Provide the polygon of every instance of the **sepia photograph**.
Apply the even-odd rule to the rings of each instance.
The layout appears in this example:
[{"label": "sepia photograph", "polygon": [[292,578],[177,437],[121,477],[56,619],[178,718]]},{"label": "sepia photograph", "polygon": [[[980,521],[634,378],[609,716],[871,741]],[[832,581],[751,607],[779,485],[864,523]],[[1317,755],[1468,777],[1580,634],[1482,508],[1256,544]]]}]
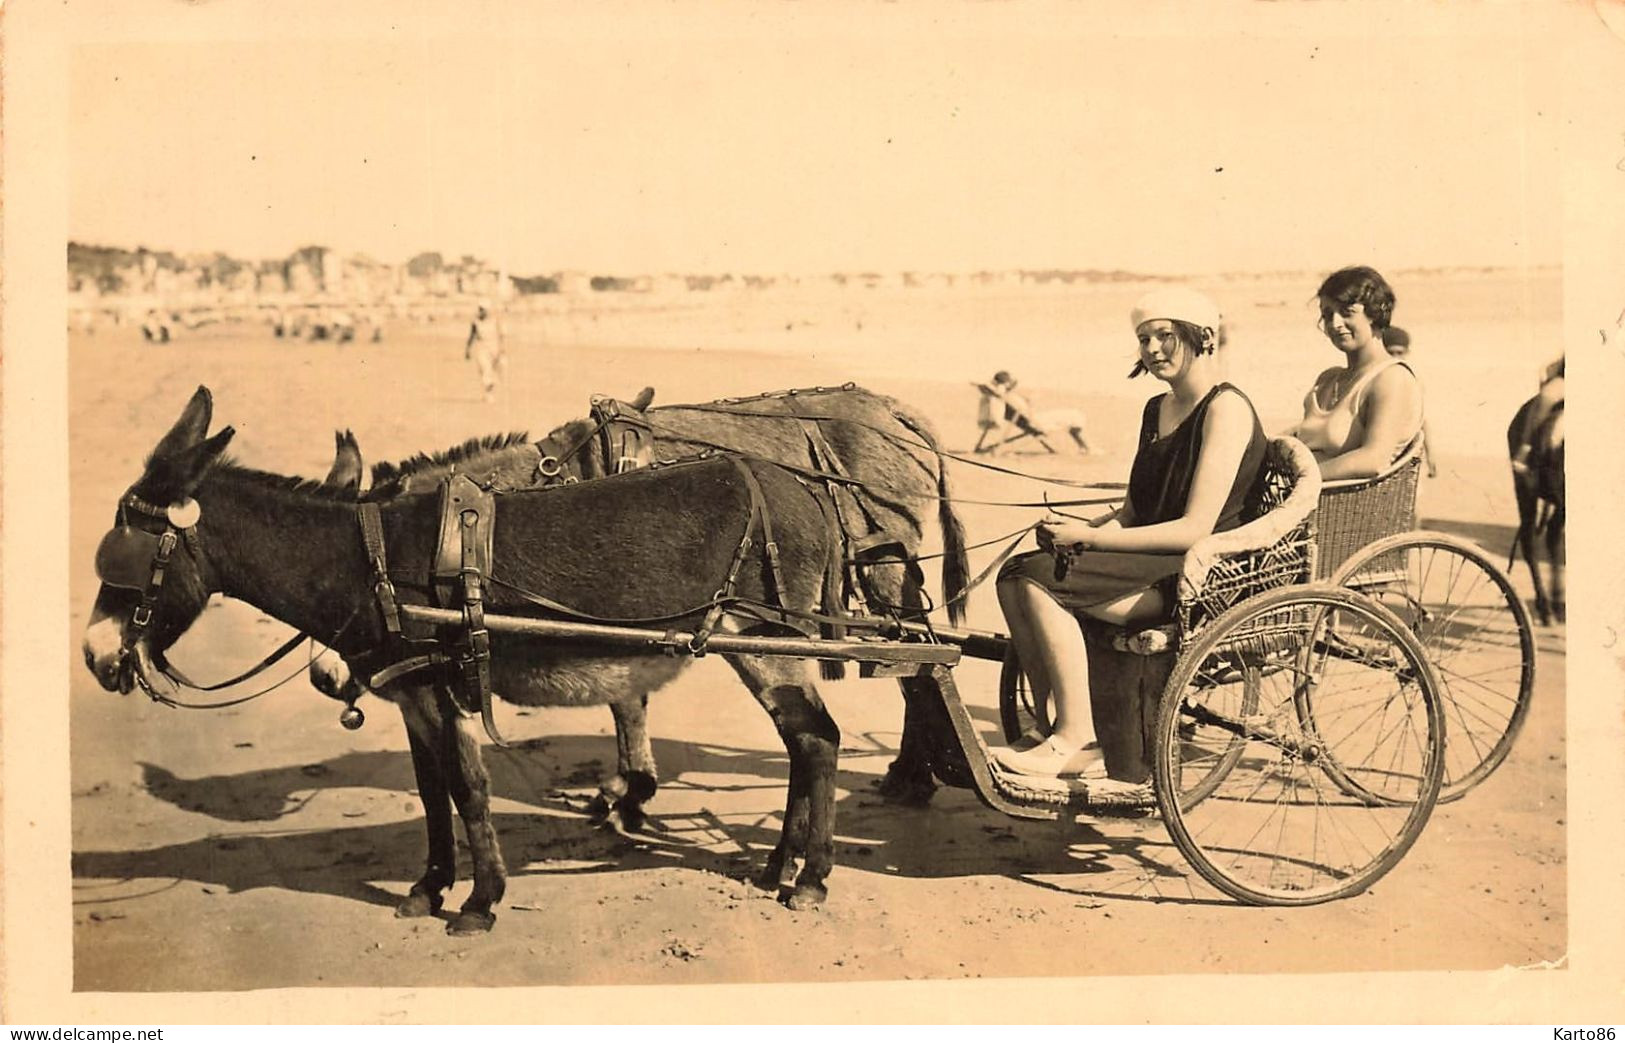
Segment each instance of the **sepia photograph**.
[{"label": "sepia photograph", "polygon": [[[20,1021],[922,1021],[995,1022],[1550,1021],[1560,1009],[1620,1011],[1619,921],[1621,687],[1615,395],[1625,364],[1625,23],[1616,4],[713,3],[320,5],[219,1],[6,11],[5,1000]],[[563,987],[561,1006],[462,1011],[449,990]],[[1566,433],[1573,426],[1587,480],[1568,526]],[[671,1011],[625,1006],[590,985],[660,989]],[[1576,354],[1580,405],[1566,411],[1567,354]]]}]

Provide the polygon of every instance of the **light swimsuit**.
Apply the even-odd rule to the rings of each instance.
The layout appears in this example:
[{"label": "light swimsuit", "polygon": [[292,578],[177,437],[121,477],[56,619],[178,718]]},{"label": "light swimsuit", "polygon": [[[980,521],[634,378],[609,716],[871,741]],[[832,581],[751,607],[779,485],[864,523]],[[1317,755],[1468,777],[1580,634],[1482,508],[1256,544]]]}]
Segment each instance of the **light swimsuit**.
[{"label": "light swimsuit", "polygon": [[[1345,370],[1331,370],[1321,378],[1305,397],[1303,419],[1295,433],[1297,438],[1319,457],[1336,456],[1360,447],[1365,443],[1367,431],[1359,416],[1365,396],[1375,378],[1392,366],[1402,366],[1415,377],[1414,372],[1406,362],[1392,357],[1373,366],[1327,407],[1321,405],[1322,394],[1331,394],[1336,379]],[[1394,448],[1389,458],[1396,458],[1421,430],[1423,413],[1419,394],[1413,415],[1405,427],[1407,434]]]}]

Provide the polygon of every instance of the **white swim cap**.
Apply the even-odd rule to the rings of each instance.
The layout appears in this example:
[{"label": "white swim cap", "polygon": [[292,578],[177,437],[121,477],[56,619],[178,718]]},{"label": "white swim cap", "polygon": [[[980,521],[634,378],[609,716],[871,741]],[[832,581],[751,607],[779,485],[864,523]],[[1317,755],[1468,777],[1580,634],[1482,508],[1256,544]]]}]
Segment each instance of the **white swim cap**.
[{"label": "white swim cap", "polygon": [[1220,309],[1209,297],[1197,291],[1182,287],[1168,287],[1153,290],[1141,297],[1131,312],[1131,322],[1136,331],[1143,322],[1155,319],[1177,320],[1187,322],[1195,326],[1212,330],[1216,337],[1220,322]]}]

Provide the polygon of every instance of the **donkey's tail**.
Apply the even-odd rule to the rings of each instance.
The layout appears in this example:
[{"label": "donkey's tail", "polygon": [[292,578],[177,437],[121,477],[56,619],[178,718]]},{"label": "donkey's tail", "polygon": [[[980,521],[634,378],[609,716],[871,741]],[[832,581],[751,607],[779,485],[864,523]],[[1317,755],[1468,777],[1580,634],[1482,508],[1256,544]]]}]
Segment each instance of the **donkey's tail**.
[{"label": "donkey's tail", "polygon": [[892,407],[893,416],[929,446],[936,457],[938,515],[943,547],[942,568],[942,591],[950,622],[955,625],[963,624],[965,616],[964,598],[968,588],[970,574],[963,527],[953,507],[949,475],[944,455],[937,438],[928,421],[912,414],[894,400]]}]

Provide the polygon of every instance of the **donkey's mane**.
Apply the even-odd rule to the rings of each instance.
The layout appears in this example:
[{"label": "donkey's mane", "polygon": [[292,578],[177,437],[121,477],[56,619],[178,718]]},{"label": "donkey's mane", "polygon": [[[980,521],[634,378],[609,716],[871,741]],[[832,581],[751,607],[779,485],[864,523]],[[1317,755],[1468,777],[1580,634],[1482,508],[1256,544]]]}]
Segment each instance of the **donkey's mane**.
[{"label": "donkey's mane", "polygon": [[470,439],[450,449],[429,454],[420,453],[398,463],[379,462],[373,465],[371,472],[373,486],[397,480],[425,470],[452,466],[485,452],[498,451],[528,443],[530,439],[528,432],[509,432]]},{"label": "donkey's mane", "polygon": [[353,491],[338,487],[329,486],[320,480],[272,473],[242,466],[229,456],[222,456],[213,470],[222,476],[279,491],[326,501],[353,503],[355,498]]}]

